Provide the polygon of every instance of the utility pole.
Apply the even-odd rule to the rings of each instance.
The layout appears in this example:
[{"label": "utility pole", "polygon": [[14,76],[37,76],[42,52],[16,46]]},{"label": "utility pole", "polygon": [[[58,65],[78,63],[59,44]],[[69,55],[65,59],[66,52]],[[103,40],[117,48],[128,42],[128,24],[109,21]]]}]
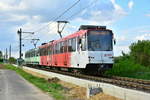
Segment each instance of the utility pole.
[{"label": "utility pole", "polygon": [[9,51],[9,58],[11,58],[11,46],[10,44]]},{"label": "utility pole", "polygon": [[19,59],[21,59],[22,53],[22,29],[20,28],[17,32],[19,36]]},{"label": "utility pole", "polygon": [[19,36],[19,56],[18,63],[20,66],[23,60],[22,57],[23,56],[22,51],[22,33],[25,33],[34,34],[34,32],[23,32],[21,28],[17,31],[17,32]]}]

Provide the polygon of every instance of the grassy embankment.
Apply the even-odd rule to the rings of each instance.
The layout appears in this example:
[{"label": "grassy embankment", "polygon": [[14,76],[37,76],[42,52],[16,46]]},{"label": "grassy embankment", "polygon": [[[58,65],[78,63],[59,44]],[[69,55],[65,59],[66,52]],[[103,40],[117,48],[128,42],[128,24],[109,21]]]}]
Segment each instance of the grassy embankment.
[{"label": "grassy embankment", "polygon": [[15,71],[27,80],[39,88],[45,92],[47,92],[53,96],[56,100],[64,100],[65,98],[63,94],[63,89],[61,85],[56,83],[50,83],[46,80],[42,78],[36,77],[32,75],[27,73],[21,69],[19,68],[17,68],[9,64],[7,64],[4,66],[8,69],[13,70]]},{"label": "grassy embankment", "polygon": [[105,73],[107,75],[119,76],[124,77],[128,77],[132,78],[143,79],[150,80],[150,68],[149,66],[145,67],[147,66],[143,66],[134,62],[132,59],[123,57],[118,60],[116,60],[114,65],[113,68]]}]

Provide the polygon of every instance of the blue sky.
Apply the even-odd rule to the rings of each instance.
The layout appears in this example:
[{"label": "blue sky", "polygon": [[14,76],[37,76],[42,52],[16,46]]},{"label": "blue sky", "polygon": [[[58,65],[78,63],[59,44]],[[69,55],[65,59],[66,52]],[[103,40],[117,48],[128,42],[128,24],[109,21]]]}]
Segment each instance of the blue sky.
[{"label": "blue sky", "polygon": [[[146,40],[150,39],[150,5],[149,7],[150,1],[148,0],[81,0],[77,5],[62,16],[59,20],[68,20],[70,23],[66,27],[62,34],[65,36],[74,32],[78,30],[79,26],[84,24],[99,25],[105,25],[109,28],[113,30],[117,43],[114,47],[114,52],[115,56],[121,55],[122,50],[126,53],[130,52],[128,47],[132,44],[131,43],[135,42],[139,40]],[[44,42],[47,42],[54,39],[59,39],[59,35],[57,33],[57,25],[52,19],[58,16],[65,10],[78,0],[0,0],[0,50],[4,52],[6,48],[8,48],[11,43],[12,47],[12,54],[14,57],[18,57],[18,53],[19,47],[17,31],[20,27],[25,31],[36,31],[34,35],[24,34],[22,35],[28,39],[38,38],[41,40],[37,43],[39,45]],[[24,43],[23,52],[34,47],[30,40],[23,40],[23,45]],[[49,26],[48,23],[52,23]]]}]

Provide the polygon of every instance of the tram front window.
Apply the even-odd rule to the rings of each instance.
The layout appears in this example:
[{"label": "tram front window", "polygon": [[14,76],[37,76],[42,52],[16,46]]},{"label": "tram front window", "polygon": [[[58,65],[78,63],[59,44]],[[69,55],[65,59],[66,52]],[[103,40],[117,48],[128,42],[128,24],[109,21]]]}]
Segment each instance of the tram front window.
[{"label": "tram front window", "polygon": [[88,50],[91,51],[111,51],[112,49],[112,32],[108,31],[89,31],[88,36]]}]

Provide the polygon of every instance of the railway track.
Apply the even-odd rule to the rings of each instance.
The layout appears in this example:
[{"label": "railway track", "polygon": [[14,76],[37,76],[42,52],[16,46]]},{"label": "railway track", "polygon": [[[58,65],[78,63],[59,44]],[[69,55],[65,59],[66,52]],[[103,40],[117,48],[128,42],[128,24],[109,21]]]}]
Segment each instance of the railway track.
[{"label": "railway track", "polygon": [[[138,90],[150,93],[150,81],[148,80],[137,79],[124,77],[113,76],[111,77],[101,77],[97,76],[85,75],[77,73],[76,75],[76,73],[64,72],[56,70],[46,69],[42,68],[42,70],[48,71],[61,74],[71,76],[78,78],[87,79],[85,80],[90,80],[98,82],[108,83],[118,86],[126,88],[135,89],[133,90]],[[39,69],[38,67],[37,69]]]}]

